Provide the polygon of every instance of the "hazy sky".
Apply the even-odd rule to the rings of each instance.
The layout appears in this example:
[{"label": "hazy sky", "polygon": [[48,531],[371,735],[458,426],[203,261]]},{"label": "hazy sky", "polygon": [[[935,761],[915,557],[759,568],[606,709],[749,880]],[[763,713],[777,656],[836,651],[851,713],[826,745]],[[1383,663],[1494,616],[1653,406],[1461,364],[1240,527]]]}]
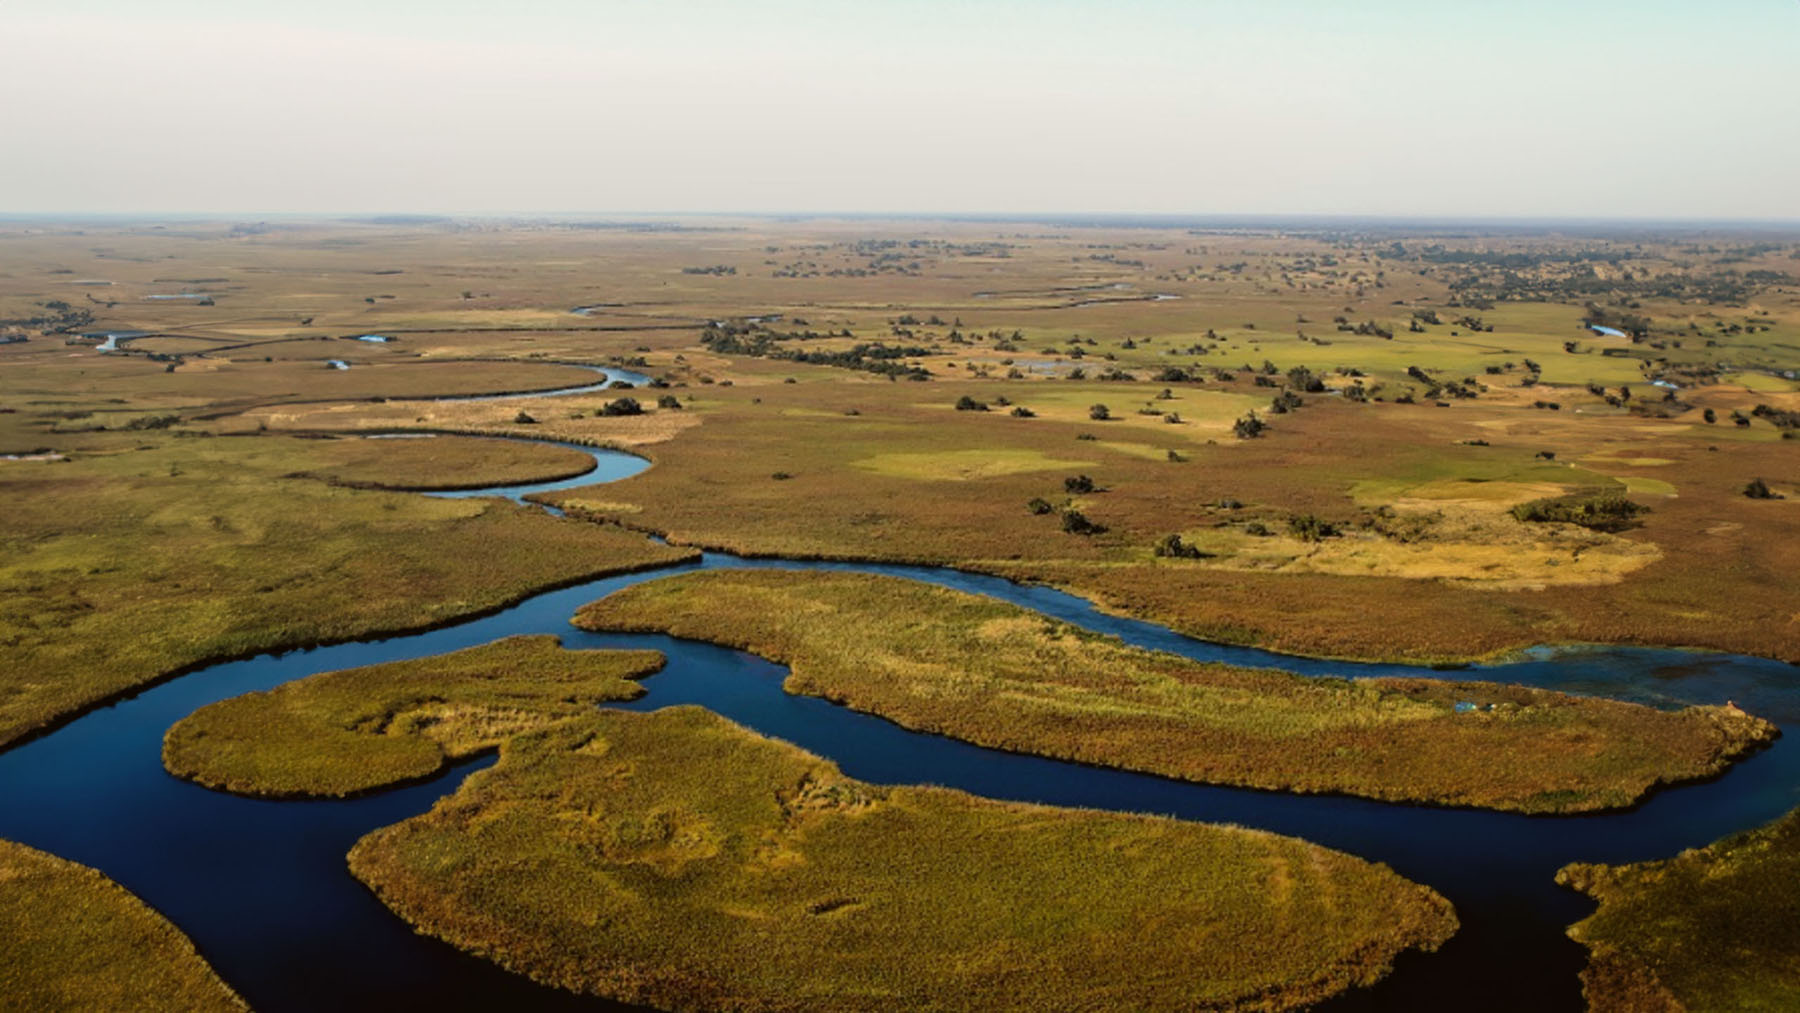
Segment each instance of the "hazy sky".
[{"label": "hazy sky", "polygon": [[0,211],[449,212],[724,211],[1285,213],[1800,218],[1800,3],[1795,0],[1361,0],[1109,0],[864,0],[712,3],[705,0],[435,0],[427,1],[1,0]]}]

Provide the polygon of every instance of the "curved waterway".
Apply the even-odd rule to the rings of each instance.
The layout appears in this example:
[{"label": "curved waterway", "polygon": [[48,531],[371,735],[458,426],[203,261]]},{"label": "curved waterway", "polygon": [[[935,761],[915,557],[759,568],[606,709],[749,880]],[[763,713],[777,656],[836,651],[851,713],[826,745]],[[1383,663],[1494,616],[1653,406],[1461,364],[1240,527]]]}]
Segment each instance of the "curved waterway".
[{"label": "curved waterway", "polygon": [[[710,553],[700,563],[599,580],[537,595],[495,614],[430,632],[268,655],[211,666],[145,691],[0,755],[0,835],[96,867],[140,896],[189,934],[220,973],[258,1009],[619,1010],[627,1007],[548,989],[414,933],[347,873],[344,856],[360,835],[424,811],[491,758],[464,764],[432,782],[344,801],[268,801],[216,793],[168,776],[159,763],[163,730],[202,705],[324,671],[439,654],[515,634],[556,633],[571,648],[654,648],[669,662],[629,710],[692,702],[832,759],[851,776],[879,783],[938,783],[994,798],[1161,814],[1263,828],[1387,863],[1403,875],[1436,888],[1456,904],[1463,928],[1438,954],[1407,954],[1385,982],[1326,1004],[1328,1010],[1579,1010],[1582,950],[1562,935],[1592,905],[1551,882],[1556,869],[1570,860],[1621,862],[1663,857],[1774,818],[1800,802],[1800,751],[1784,739],[1709,783],[1666,789],[1631,811],[1575,817],[1535,817],[1212,787],[1001,752],[904,730],[883,720],[780,690],[784,668],[738,651],[662,636],[587,633],[568,626],[578,606],[631,584],[690,569],[748,566],[887,573],[1000,598],[1139,645],[1199,659],[1279,667],[1310,674],[1402,674],[1501,680],[1669,705],[1730,700],[1793,731],[1800,722],[1800,690],[1790,665],[1736,656],[1625,648],[1534,651],[1514,663],[1427,672],[1406,666],[1327,662],[1191,640],[1154,624],[1097,613],[1087,602],[1054,590],[936,568],[755,560]],[[647,465],[628,455],[577,447],[594,456],[599,467],[570,485],[624,478]],[[534,486],[508,486],[453,494],[519,497]]]},{"label": "curved waterway", "polygon": [[599,367],[568,363],[557,363],[591,370],[601,375],[601,379],[593,383],[552,389],[492,394],[449,396],[429,398],[423,400],[455,402],[464,401],[494,401],[549,397],[579,394],[608,390],[613,382],[624,381],[635,387],[645,387],[653,381],[647,374],[611,367]]}]

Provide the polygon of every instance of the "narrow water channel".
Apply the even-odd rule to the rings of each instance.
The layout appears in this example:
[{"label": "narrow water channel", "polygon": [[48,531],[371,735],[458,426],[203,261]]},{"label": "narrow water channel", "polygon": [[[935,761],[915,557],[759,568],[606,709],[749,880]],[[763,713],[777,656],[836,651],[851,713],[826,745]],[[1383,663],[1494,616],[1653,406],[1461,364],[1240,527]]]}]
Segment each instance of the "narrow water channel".
[{"label": "narrow water channel", "polygon": [[[1774,818],[1800,802],[1800,752],[1784,739],[1713,782],[1665,790],[1628,812],[1574,817],[1536,817],[1210,787],[990,750],[918,733],[819,700],[782,693],[783,667],[740,652],[662,636],[587,633],[568,625],[580,605],[634,583],[692,569],[748,566],[887,573],[1000,598],[1138,645],[1196,658],[1322,674],[1400,674],[1509,681],[1672,706],[1732,700],[1792,732],[1800,721],[1800,693],[1792,666],[1754,658],[1633,648],[1539,650],[1514,663],[1443,671],[1319,661],[1191,640],[1157,625],[1098,613],[1086,602],[1054,590],[938,568],[755,560],[710,553],[700,563],[595,581],[538,595],[499,613],[431,632],[256,657],[202,669],[80,718],[51,734],[0,755],[0,835],[96,867],[133,891],[187,932],[222,975],[258,1009],[614,1010],[628,1008],[544,988],[412,932],[347,873],[344,855],[360,835],[424,811],[489,759],[462,765],[435,781],[347,801],[265,801],[208,791],[165,774],[159,756],[163,730],[202,705],[324,671],[438,654],[516,634],[555,633],[571,648],[653,648],[670,659],[631,710],[693,702],[832,759],[852,776],[880,783],[937,783],[996,798],[1161,814],[1268,829],[1381,861],[1452,899],[1464,927],[1439,954],[1406,956],[1386,982],[1327,1004],[1329,1010],[1578,1010],[1582,951],[1562,935],[1591,905],[1551,882],[1556,869],[1570,860],[1617,862],[1663,857]],[[600,467],[570,485],[620,479],[647,466],[629,455],[582,448]],[[455,492],[518,497],[537,485]]]}]

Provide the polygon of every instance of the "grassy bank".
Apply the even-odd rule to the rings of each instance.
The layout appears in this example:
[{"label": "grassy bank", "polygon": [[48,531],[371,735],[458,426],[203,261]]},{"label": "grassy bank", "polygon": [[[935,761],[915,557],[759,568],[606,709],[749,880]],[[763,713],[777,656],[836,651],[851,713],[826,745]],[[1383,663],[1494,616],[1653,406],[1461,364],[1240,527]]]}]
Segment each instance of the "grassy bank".
[{"label": "grassy bank", "polygon": [[1665,860],[1618,866],[1572,864],[1559,872],[1557,880],[1599,900],[1598,912],[1572,927],[1569,934],[1590,949],[1590,963],[1583,975],[1585,993],[1593,1013],[1636,1013],[1640,1011],[1782,1011],[1800,1008],[1800,810],[1768,825]]},{"label": "grassy bank", "polygon": [[343,439],[332,450],[332,462],[302,475],[349,487],[409,490],[464,489],[560,480],[585,474],[596,466],[590,454],[551,444],[416,433],[387,439]]},{"label": "grassy bank", "polygon": [[1457,924],[1446,901],[1378,865],[1270,833],[1134,816],[999,803],[937,788],[880,788],[846,778],[830,763],[694,707],[643,714],[611,712],[511,741],[494,769],[477,774],[427,814],[368,835],[350,853],[351,870],[415,927],[547,983],[672,1010],[1062,1010],[1290,1009],[1379,977],[1402,949],[1437,947]]},{"label": "grassy bank", "polygon": [[712,570],[629,587],[580,610],[576,624],[593,629],[655,630],[749,650],[791,666],[786,688],[880,715],[908,727],[990,746],[1210,783],[1543,813],[1566,813],[1627,806],[1658,784],[1707,777],[1773,735],[1773,726],[1732,709],[1694,707],[1676,713],[1516,686],[1417,679],[1308,679],[1277,671],[1206,664],[1132,648],[1003,602],[895,578],[866,575]]},{"label": "grassy bank", "polygon": [[553,636],[513,637],[451,654],[328,673],[208,705],[172,727],[165,736],[162,760],[172,775],[242,794],[278,796],[343,796],[429,776],[450,762],[493,747],[522,732],[588,714],[599,702],[634,698],[643,692],[635,680],[661,668],[663,656],[653,651],[562,651]]},{"label": "grassy bank", "polygon": [[248,1008],[215,974],[183,933],[133,895],[95,870],[10,841],[0,841],[0,956],[0,1007],[19,1010],[65,1009],[171,1011],[225,1011]]},{"label": "grassy bank", "polygon": [[[0,542],[0,746],[48,726],[67,715],[197,663],[258,652],[436,625],[508,604],[538,589],[601,574],[673,562],[693,555],[614,528],[570,523],[509,503],[351,490],[289,475],[355,464],[338,456],[346,443],[359,452],[364,442],[273,437],[186,439],[155,433],[83,437],[67,444],[72,461],[9,466],[0,477],[0,495],[7,504],[7,535]],[[372,441],[380,449],[388,445],[435,441]],[[439,463],[455,468],[453,453]]]}]

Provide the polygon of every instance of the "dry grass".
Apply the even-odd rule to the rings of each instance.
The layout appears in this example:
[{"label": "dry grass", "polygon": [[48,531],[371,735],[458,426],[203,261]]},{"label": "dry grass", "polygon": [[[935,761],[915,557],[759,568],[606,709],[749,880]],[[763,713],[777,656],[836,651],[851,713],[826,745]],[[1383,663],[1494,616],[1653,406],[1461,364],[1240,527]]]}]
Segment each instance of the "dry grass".
[{"label": "dry grass", "polygon": [[1771,824],[1668,859],[1621,866],[1573,864],[1560,871],[1557,880],[1599,900],[1599,911],[1571,928],[1570,935],[1590,949],[1590,963],[1582,978],[1592,1013],[1783,1011],[1800,1008],[1800,814],[1798,810]]},{"label": "dry grass", "polygon": [[280,797],[351,795],[433,775],[451,761],[491,749],[521,733],[587,715],[600,702],[633,698],[643,691],[634,681],[662,667],[662,655],[649,651],[562,651],[553,636],[515,637],[445,655],[323,674],[206,706],[170,728],[164,738],[163,763],[171,774],[238,794]]},{"label": "dry grass", "polygon": [[880,788],[846,778],[829,762],[686,706],[644,715],[614,711],[509,742],[495,768],[474,775],[430,813],[366,836],[350,853],[351,870],[415,927],[546,983],[671,1010],[831,1011],[1292,1009],[1380,977],[1400,950],[1436,948],[1457,925],[1446,901],[1376,865],[1275,834],[1146,817],[999,803],[937,788]]},{"label": "dry grass", "polygon": [[1139,650],[1003,602],[896,578],[849,574],[748,570],[685,574],[632,586],[581,609],[576,624],[591,629],[653,630],[749,650],[792,667],[785,688],[881,715],[905,727],[1001,748],[1212,783],[1545,813],[1567,813],[1628,806],[1658,785],[1710,776],[1774,736],[1774,726],[1731,708],[1695,707],[1676,712],[1521,687],[1415,679],[1308,679],[1277,671],[1235,668]]},{"label": "dry grass", "polygon": [[0,1006],[10,1010],[241,1011],[248,1008],[199,955],[190,940],[162,916],[98,871],[10,841],[0,841],[0,956]]}]

